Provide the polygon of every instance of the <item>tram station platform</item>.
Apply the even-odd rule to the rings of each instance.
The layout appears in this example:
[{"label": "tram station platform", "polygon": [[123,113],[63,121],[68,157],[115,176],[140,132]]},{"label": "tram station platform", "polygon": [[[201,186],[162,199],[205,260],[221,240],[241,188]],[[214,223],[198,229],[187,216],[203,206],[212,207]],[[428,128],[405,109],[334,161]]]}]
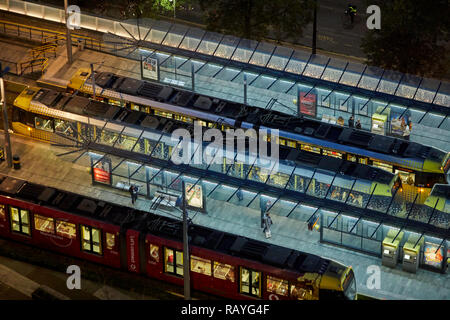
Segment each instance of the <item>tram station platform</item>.
[{"label": "tram station platform", "polygon": [[[416,274],[411,274],[401,270],[400,266],[394,269],[382,266],[380,258],[326,244],[320,242],[319,231],[309,231],[305,222],[301,219],[273,214],[272,238],[266,239],[260,227],[260,211],[250,208],[215,199],[207,198],[207,214],[199,213],[191,215],[193,223],[255,239],[272,243],[323,256],[354,267],[357,283],[357,288],[360,293],[382,299],[433,299],[446,300],[450,299],[450,275],[419,269]],[[8,169],[6,162],[0,163],[0,173],[9,175],[30,181],[96,198],[133,208],[128,191],[122,191],[99,185],[92,185],[92,179],[88,166],[83,165],[83,161],[74,163],[72,161],[77,155],[59,157],[58,154],[68,152],[68,149],[13,135],[12,140],[13,154],[20,155],[22,167],[20,170]],[[380,289],[368,289],[366,284],[370,275],[367,268],[374,265],[380,267]],[[152,201],[141,196],[133,207],[147,211],[151,208]],[[173,217],[181,217],[181,211],[167,211],[160,207],[153,212],[161,215]]]},{"label": "tram station platform", "polygon": [[[57,53],[58,58],[49,60],[49,64],[38,84],[60,87],[64,87],[76,70],[80,68],[89,68],[92,62],[96,72],[110,72],[137,79],[141,79],[140,62],[136,60],[85,48],[82,50],[73,44],[73,63],[68,67],[67,62],[67,53],[65,45],[59,45]],[[450,124],[450,118],[445,117],[440,120],[435,115],[416,112],[412,122],[413,126],[409,140],[438,148],[446,152],[450,152],[450,133],[448,129]],[[207,71],[195,73],[195,91],[199,93],[242,103],[244,90],[242,82],[242,71],[238,77],[225,78],[211,77]],[[247,96],[249,104],[264,108],[268,107],[287,114],[296,114],[297,108],[292,99],[296,97],[292,89],[285,93],[277,91],[264,86],[249,85]],[[167,83],[173,80],[182,81],[186,83],[192,81],[174,69],[172,65],[177,65],[177,58],[180,65],[187,60],[182,57],[175,56],[170,58],[170,66],[160,66],[160,81]],[[349,105],[345,107],[346,112],[340,107],[324,107],[318,103],[316,118],[325,121],[330,121],[342,116],[346,125],[351,114]],[[3,50],[3,47],[7,48],[11,43],[4,44],[0,43],[0,47],[6,56],[0,56],[0,60],[20,62],[27,48],[15,48],[18,55],[8,54],[8,50]],[[365,114],[358,112],[355,116],[355,120],[361,120],[362,128],[369,131],[371,124],[371,118],[366,109]],[[276,86],[289,86],[286,81],[279,79]],[[257,76],[261,79],[272,79],[268,74]],[[439,128],[432,124],[436,122],[440,124]],[[212,68],[208,65],[204,70]],[[415,118],[422,123],[416,123]],[[93,30],[87,34],[92,35]],[[322,99],[327,95],[323,94]]]}]

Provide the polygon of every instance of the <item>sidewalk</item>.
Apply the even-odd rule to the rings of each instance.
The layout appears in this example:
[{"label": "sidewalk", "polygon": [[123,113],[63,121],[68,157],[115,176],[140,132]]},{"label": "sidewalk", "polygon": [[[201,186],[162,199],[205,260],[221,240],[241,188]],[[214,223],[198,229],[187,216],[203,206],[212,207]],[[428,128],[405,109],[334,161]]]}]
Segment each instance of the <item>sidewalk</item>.
[{"label": "sidewalk", "polygon": [[[207,198],[207,214],[192,214],[193,223],[251,238],[327,257],[353,267],[356,275],[358,291],[362,293],[384,299],[450,299],[450,276],[419,269],[416,275],[404,272],[400,268],[392,269],[382,266],[379,258],[325,244],[319,243],[319,233],[315,231],[308,231],[306,223],[302,221],[273,214],[272,238],[266,239],[260,227],[260,211],[236,205],[223,201]],[[76,154],[57,158],[56,154],[70,151],[63,148],[53,147],[48,144],[16,136],[12,136],[13,153],[21,157],[22,169],[18,170],[9,169],[4,161],[0,166],[0,173],[7,174],[30,181],[96,198],[126,206],[132,207],[131,200],[128,192],[124,192],[104,186],[91,186],[91,178],[86,165],[88,157],[74,164],[70,161],[78,155]],[[366,284],[368,277],[367,268],[372,265],[380,266],[381,274],[381,290],[368,290]],[[148,210],[152,202],[148,200],[140,196],[135,207],[141,210]],[[177,216],[181,218],[181,213],[177,211],[168,212],[159,209],[156,213],[166,216]]]}]

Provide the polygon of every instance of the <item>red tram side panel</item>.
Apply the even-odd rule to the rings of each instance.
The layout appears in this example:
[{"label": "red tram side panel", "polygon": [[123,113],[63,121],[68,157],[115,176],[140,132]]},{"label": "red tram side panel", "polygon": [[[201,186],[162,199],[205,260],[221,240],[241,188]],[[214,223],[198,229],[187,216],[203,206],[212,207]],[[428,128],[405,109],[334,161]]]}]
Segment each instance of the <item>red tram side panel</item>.
[{"label": "red tram side panel", "polygon": [[[289,297],[287,281],[293,283],[297,282],[297,277],[302,275],[290,271],[284,270],[243,259],[222,254],[206,249],[194,246],[190,246],[190,259],[191,263],[190,268],[191,285],[193,289],[232,299],[263,299],[288,300],[293,298]],[[182,263],[177,267],[178,258],[182,255],[182,243],[152,235],[147,235],[145,242],[145,251],[147,268],[146,273],[148,276],[172,283],[183,286],[182,267]],[[248,270],[257,270],[259,274],[259,296],[252,296],[240,292],[241,280],[240,268],[244,268]],[[272,276],[278,278],[285,279],[286,283],[286,291],[284,295],[273,292],[268,292],[266,286],[266,276]]]},{"label": "red tram side panel", "polygon": [[[119,240],[119,236],[120,227],[72,214],[4,196],[0,196],[0,235],[14,240],[79,258],[114,267],[120,268]],[[90,253],[82,246],[92,242],[92,239],[83,239],[83,230],[90,230],[91,232],[86,238],[92,237],[92,236],[92,229],[99,233],[100,242],[91,246],[99,249],[97,254],[93,249]],[[16,222],[18,216],[20,221]]]}]

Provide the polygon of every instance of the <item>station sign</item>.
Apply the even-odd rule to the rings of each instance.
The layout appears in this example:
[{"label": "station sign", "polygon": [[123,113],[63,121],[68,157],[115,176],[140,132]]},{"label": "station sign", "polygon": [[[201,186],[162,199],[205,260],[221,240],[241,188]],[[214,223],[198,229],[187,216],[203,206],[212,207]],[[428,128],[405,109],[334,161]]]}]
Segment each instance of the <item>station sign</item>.
[{"label": "station sign", "polygon": [[189,209],[199,211],[204,211],[206,210],[205,206],[205,202],[203,186],[200,184],[185,183],[185,190],[186,208]]}]

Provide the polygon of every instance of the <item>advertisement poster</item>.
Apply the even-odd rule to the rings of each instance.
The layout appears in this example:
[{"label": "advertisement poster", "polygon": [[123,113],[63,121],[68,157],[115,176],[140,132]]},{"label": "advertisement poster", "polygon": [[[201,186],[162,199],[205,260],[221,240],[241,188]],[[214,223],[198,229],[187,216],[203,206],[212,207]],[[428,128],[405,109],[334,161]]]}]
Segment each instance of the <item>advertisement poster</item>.
[{"label": "advertisement poster", "polygon": [[391,111],[391,115],[390,119],[391,123],[391,134],[395,136],[403,136],[404,131],[410,120],[409,114],[406,112],[402,115],[403,111],[402,113]]},{"label": "advertisement poster", "polygon": [[159,80],[159,68],[158,59],[156,58],[152,58],[148,57],[146,58],[142,57],[141,64],[141,70],[142,74],[141,75],[143,79],[154,80]]},{"label": "advertisement poster", "polygon": [[440,247],[436,244],[425,242],[424,249],[424,259],[423,263],[430,266],[437,268],[441,268],[444,257],[444,250],[442,246]]},{"label": "advertisement poster", "polygon": [[189,183],[185,183],[185,194],[186,204],[189,210],[190,209],[199,210],[203,211],[205,209],[204,206],[203,190],[202,186],[198,184],[194,186],[193,184]]},{"label": "advertisement poster", "polygon": [[314,94],[310,93],[306,96],[306,92],[300,92],[300,108],[299,113],[302,114],[309,115],[315,117],[316,115],[316,110],[317,96]]},{"label": "advertisement poster", "polygon": [[94,182],[97,182],[107,184],[111,184],[111,161],[110,159],[105,157],[100,161],[99,161],[94,165],[93,170],[93,176]]}]

